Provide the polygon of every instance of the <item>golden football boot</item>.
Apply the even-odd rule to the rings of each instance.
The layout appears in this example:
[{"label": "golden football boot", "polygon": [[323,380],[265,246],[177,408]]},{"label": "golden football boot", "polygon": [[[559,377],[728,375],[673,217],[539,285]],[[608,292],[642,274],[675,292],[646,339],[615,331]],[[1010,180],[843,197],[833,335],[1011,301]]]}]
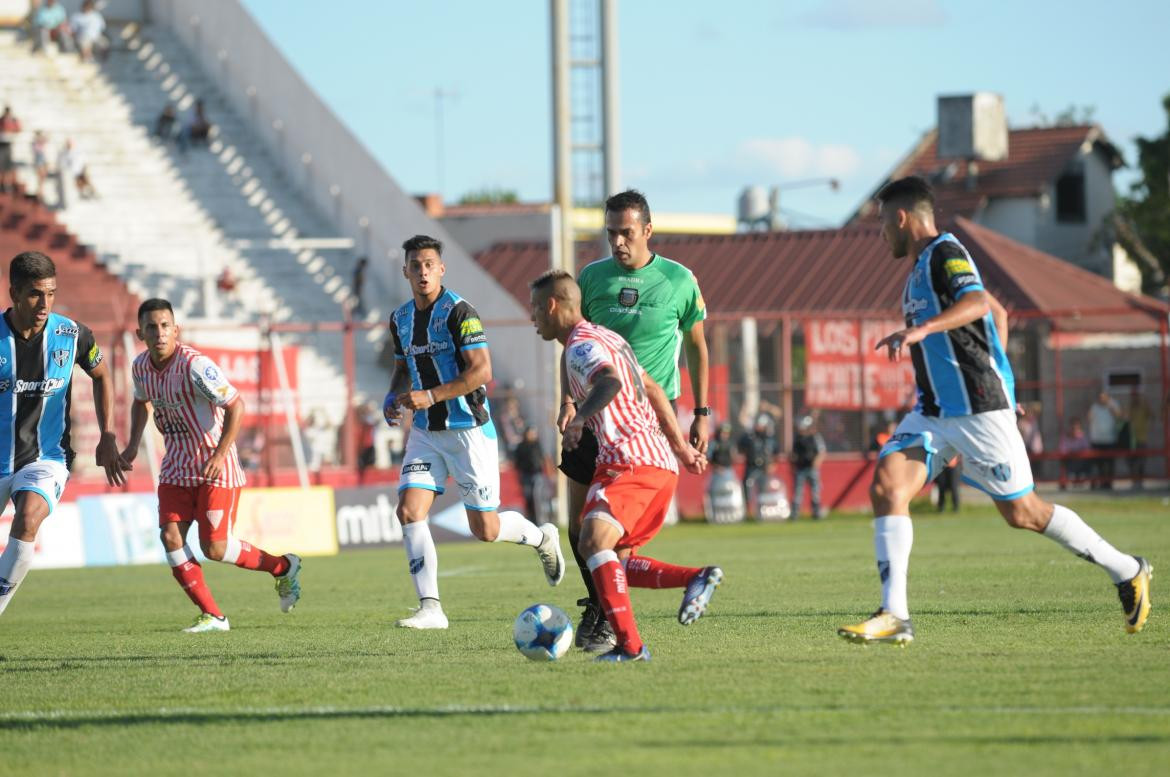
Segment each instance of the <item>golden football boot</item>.
[{"label": "golden football boot", "polygon": [[1125,618],[1125,628],[1128,633],[1136,633],[1142,630],[1147,620],[1151,609],[1150,590],[1150,582],[1153,574],[1152,567],[1147,560],[1141,557],[1135,557],[1139,564],[1139,572],[1131,579],[1117,584],[1118,594],[1122,604]]},{"label": "golden football boot", "polygon": [[897,644],[903,646],[914,640],[914,631],[910,619],[901,619],[880,608],[869,618],[859,623],[840,627],[837,631],[839,636],[854,643],[865,644],[876,642]]}]

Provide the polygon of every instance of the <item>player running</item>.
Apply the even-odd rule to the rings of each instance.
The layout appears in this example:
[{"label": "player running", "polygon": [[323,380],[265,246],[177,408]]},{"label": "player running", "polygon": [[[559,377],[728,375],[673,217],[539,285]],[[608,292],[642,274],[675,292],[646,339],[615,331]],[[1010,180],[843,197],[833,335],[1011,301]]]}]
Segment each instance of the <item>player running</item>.
[{"label": "player running", "polygon": [[933,218],[934,198],[929,183],[914,175],[890,183],[878,193],[883,238],[896,258],[916,257],[901,300],[907,327],[884,338],[878,345],[896,362],[908,351],[916,373],[919,400],[881,450],[870,493],[875,516],[875,553],[882,586],[882,606],[867,620],[838,629],[838,635],[855,642],[909,643],[914,637],[907,601],[907,571],[913,536],[909,502],[958,453],[964,457],[963,481],[989,494],[1010,526],[1039,532],[1076,555],[1100,566],[1117,586],[1129,634],[1141,631],[1149,614],[1151,566],[1145,559],[1118,552],[1068,507],[1048,503],[1035,494],[1029,460],[1015,420],[1014,377],[1005,353],[1006,315],[993,316],[994,306],[969,253],[950,233],[939,234]]},{"label": "player running", "polygon": [[240,491],[246,481],[234,445],[246,411],[243,399],[214,361],[182,342],[171,304],[166,299],[148,299],[139,306],[137,336],[148,348],[132,362],[134,392],[129,443],[121,458],[130,463],[135,458],[152,406],[156,428],[163,434],[165,449],[158,485],[160,536],[175,579],[201,613],[184,632],[195,633],[230,630],[229,619],[221,612],[204,580],[203,571],[185,540],[192,522],[197,523],[201,551],[209,559],[273,575],[282,613],[291,611],[300,597],[301,558],[293,553],[277,557],[233,536]]},{"label": "player running", "polygon": [[0,614],[6,609],[32,564],[38,528],[58,504],[67,482],[74,453],[70,446],[71,380],[75,363],[93,380],[93,396],[100,436],[96,451],[96,463],[104,468],[109,485],[124,485],[124,464],[119,458],[113,426],[113,388],[109,369],[90,329],[80,323],[53,312],[57,287],[56,268],[49,256],[31,250],[14,256],[9,269],[11,306],[0,318],[0,507],[11,499],[16,509],[6,547],[0,557]]},{"label": "player running", "polygon": [[403,271],[412,288],[412,299],[393,312],[389,326],[397,361],[383,409],[388,423],[397,424],[404,408],[415,412],[402,464],[397,515],[402,525],[405,550],[420,606],[414,615],[396,622],[401,627],[420,629],[446,629],[449,622],[441,606],[437,580],[437,556],[427,517],[436,493],[442,493],[449,475],[460,489],[472,534],[483,542],[508,542],[535,547],[550,587],[559,584],[565,571],[558,530],[551,522],[538,527],[515,510],[498,512],[500,495],[498,445],[484,386],[491,380],[491,364],[486,333],[473,306],[441,285],[445,271],[440,240],[419,234],[403,243],[405,261]]},{"label": "player running", "polygon": [[568,452],[577,448],[585,428],[590,428],[598,442],[597,466],[586,499],[578,549],[589,570],[607,620],[616,635],[616,645],[595,660],[607,662],[646,661],[651,658],[638,633],[627,588],[686,588],[678,620],[691,624],[703,614],[723,576],[719,567],[692,568],[672,565],[634,553],[656,535],[664,520],[679,479],[676,457],[694,474],[705,470],[706,458],[685,439],[664,392],[640,366],[628,343],[617,334],[582,318],[580,289],[570,274],[554,269],[531,282],[531,318],[541,338],[565,345],[561,366],[564,383],[577,405],[576,413],[563,430],[563,445]]},{"label": "player running", "polygon": [[[674,404],[681,391],[678,355],[685,350],[695,405],[689,440],[701,454],[706,451],[708,436],[708,354],[704,333],[705,305],[694,275],[687,267],[652,252],[648,245],[653,229],[648,201],[639,191],[628,190],[609,197],[605,207],[605,227],[612,255],[583,267],[579,277],[582,316],[617,333],[629,343],[638,361]],[[570,540],[589,597],[577,603],[585,608],[575,638],[577,646],[591,652],[610,650],[616,641],[605,617],[601,617],[592,577],[577,547],[586,493],[595,471],[598,451],[597,441],[586,425],[580,443],[572,450],[563,450],[560,468],[568,479]],[[557,428],[563,431],[575,413],[571,395],[564,388]]]}]

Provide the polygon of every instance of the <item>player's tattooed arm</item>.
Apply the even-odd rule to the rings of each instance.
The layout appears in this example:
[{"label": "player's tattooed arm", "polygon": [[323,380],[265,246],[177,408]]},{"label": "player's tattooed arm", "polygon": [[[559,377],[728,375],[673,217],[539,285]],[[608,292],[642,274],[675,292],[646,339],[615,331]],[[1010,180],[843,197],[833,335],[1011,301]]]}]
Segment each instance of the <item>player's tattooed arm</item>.
[{"label": "player's tattooed arm", "polygon": [[566,426],[563,432],[563,445],[566,451],[575,449],[580,439],[585,422],[591,417],[606,407],[622,389],[622,383],[612,365],[607,364],[594,371],[590,381],[589,394],[578,404],[575,416]]}]

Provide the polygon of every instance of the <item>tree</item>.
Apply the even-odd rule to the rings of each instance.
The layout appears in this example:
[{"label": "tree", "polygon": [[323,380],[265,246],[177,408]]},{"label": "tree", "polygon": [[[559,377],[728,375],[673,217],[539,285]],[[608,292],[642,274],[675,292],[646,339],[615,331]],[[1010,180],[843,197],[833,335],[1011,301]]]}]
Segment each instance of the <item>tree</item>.
[{"label": "tree", "polygon": [[1134,140],[1138,150],[1138,166],[1141,172],[1141,179],[1130,187],[1129,195],[1119,197],[1114,226],[1117,239],[1130,255],[1137,260],[1143,274],[1143,290],[1153,294],[1165,293],[1166,278],[1170,275],[1170,93],[1162,101],[1167,121],[1166,128],[1161,135],[1149,138],[1138,137]]},{"label": "tree", "polygon": [[518,202],[518,196],[515,191],[494,187],[485,187],[485,188],[466,193],[460,198],[458,204],[463,205],[478,205],[511,204]]}]

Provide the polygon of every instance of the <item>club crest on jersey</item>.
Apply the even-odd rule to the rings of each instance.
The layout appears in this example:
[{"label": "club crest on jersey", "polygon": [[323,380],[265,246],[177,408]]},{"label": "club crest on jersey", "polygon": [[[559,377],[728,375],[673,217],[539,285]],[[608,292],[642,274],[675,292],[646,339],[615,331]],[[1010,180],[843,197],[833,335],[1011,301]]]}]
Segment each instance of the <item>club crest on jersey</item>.
[{"label": "club crest on jersey", "polygon": [[68,361],[69,357],[69,349],[58,349],[53,351],[52,356],[53,362],[59,367],[64,367]]},{"label": "club crest on jersey", "polygon": [[1011,479],[1012,471],[1010,465],[1006,463],[999,463],[990,467],[990,472],[998,481],[1006,483]]},{"label": "club crest on jersey", "polygon": [[637,302],[639,298],[639,293],[637,289],[626,287],[628,288],[622,288],[617,299],[621,305],[627,307],[633,307]]}]

